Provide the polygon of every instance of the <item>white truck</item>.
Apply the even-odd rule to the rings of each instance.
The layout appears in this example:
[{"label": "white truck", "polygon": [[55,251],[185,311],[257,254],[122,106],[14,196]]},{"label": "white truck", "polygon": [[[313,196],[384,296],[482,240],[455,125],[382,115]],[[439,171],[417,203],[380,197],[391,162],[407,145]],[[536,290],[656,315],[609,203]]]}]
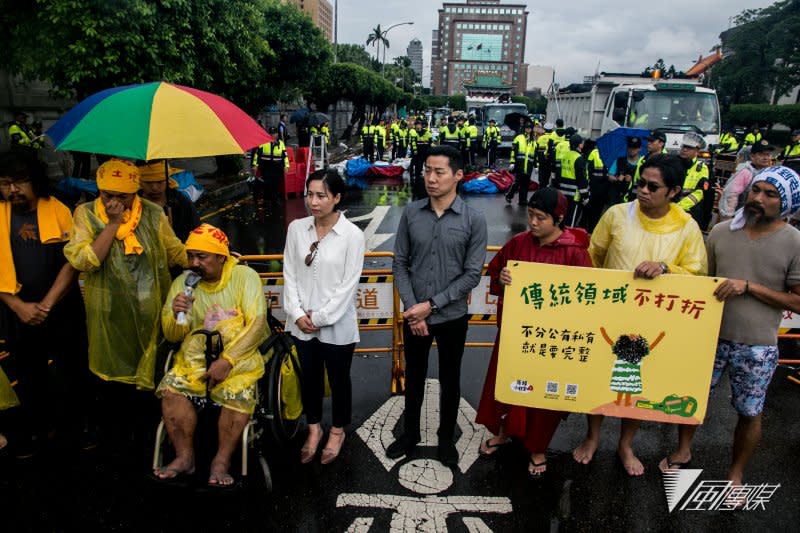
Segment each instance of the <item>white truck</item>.
[{"label": "white truck", "polygon": [[[503,103],[495,98],[468,97],[466,101],[467,113],[475,117],[479,133],[479,142],[482,142],[483,134],[489,120],[494,119],[500,131],[501,140],[497,150],[504,151],[510,151],[516,132],[514,128],[518,127],[519,117],[528,117],[528,110],[526,105],[521,103]],[[507,120],[513,112],[512,118],[517,120]]]},{"label": "white truck", "polygon": [[699,86],[699,81],[695,79],[655,79],[627,74],[611,74],[603,73],[592,79],[591,88],[580,92],[552,91],[547,95],[547,121],[554,122],[558,118],[562,118],[566,126],[573,126],[583,138],[596,139],[607,132],[619,127],[641,128],[650,130],[659,129],[667,135],[666,148],[672,152],[679,151],[682,134],[693,130],[703,136],[707,144],[718,144],[721,124],[717,96],[714,90]]}]

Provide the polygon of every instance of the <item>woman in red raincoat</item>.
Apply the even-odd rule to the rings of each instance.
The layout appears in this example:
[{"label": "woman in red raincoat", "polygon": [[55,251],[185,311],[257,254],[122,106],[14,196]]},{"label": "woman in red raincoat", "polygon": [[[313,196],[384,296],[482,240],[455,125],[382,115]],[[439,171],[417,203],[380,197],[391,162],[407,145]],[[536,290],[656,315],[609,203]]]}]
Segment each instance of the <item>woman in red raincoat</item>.
[{"label": "woman in red raincoat", "polygon": [[492,456],[501,446],[510,442],[511,438],[519,438],[531,455],[528,471],[534,477],[541,477],[546,469],[546,450],[562,418],[566,416],[564,412],[508,405],[498,402],[494,397],[498,357],[504,286],[511,283],[510,273],[506,266],[507,262],[515,260],[574,266],[591,267],[592,263],[588,253],[589,237],[585,230],[578,228],[565,228],[563,224],[568,204],[564,194],[548,186],[535,192],[528,202],[528,216],[529,230],[515,236],[501,248],[489,264],[488,271],[491,280],[490,293],[498,296],[498,331],[475,422],[485,425],[495,436],[481,444],[480,454],[485,457]]}]

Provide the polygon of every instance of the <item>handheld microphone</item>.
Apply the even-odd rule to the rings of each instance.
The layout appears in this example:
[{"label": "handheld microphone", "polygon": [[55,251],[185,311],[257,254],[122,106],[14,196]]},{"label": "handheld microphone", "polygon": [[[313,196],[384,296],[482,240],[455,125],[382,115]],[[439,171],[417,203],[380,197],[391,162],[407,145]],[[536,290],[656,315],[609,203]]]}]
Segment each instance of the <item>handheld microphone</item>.
[{"label": "handheld microphone", "polygon": [[[187,297],[191,298],[194,290],[202,279],[201,276],[193,271],[187,271],[184,282],[184,293]],[[182,311],[177,314],[176,323],[182,326],[188,325],[188,319],[185,312]]]}]

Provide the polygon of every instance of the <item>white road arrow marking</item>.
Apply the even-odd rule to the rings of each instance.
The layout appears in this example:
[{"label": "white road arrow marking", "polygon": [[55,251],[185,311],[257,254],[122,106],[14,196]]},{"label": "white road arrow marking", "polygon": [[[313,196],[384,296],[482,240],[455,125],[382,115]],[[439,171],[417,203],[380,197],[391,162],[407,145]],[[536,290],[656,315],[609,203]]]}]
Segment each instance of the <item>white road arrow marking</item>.
[{"label": "white road arrow marking", "polygon": [[393,236],[393,233],[385,234],[376,234],[377,230],[391,208],[391,206],[376,206],[373,211],[365,215],[349,218],[351,222],[370,220],[369,224],[364,231],[366,251],[373,251]]}]

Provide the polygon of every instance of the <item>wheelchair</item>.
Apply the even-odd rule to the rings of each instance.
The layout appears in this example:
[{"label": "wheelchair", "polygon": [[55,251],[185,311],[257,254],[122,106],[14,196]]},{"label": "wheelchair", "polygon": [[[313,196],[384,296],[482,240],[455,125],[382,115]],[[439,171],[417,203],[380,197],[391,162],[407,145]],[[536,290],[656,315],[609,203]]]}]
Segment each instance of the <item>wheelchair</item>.
[{"label": "wheelchair", "polygon": [[[290,335],[285,332],[282,324],[268,309],[267,324],[271,333],[258,349],[265,361],[265,373],[256,383],[257,405],[242,433],[240,458],[241,462],[240,474],[242,483],[258,482],[250,471],[255,469],[260,472],[263,488],[270,493],[273,486],[271,471],[265,455],[266,450],[286,451],[299,428],[302,414],[295,419],[287,419],[283,415],[285,405],[282,398],[283,376],[282,369],[284,365],[291,364],[296,372],[300,372],[299,361]],[[168,438],[163,418],[157,426],[152,464],[153,469],[159,468],[165,463],[164,459]],[[195,335],[202,335],[206,337],[206,353],[207,367],[222,350],[220,333],[199,329],[190,334]],[[175,346],[169,353],[165,367],[165,373],[170,369],[173,355],[179,346]]]}]

